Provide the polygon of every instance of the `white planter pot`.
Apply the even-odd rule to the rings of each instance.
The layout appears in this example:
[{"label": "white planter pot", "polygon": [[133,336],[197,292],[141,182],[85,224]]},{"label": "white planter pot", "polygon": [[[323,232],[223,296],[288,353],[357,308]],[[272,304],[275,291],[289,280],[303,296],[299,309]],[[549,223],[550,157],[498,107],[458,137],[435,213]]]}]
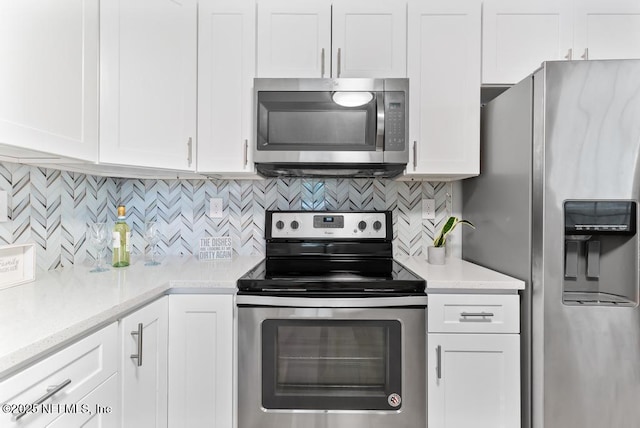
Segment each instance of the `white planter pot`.
[{"label": "white planter pot", "polygon": [[445,264],[445,247],[439,247],[429,246],[427,250],[428,250],[428,263],[436,265],[441,265]]}]

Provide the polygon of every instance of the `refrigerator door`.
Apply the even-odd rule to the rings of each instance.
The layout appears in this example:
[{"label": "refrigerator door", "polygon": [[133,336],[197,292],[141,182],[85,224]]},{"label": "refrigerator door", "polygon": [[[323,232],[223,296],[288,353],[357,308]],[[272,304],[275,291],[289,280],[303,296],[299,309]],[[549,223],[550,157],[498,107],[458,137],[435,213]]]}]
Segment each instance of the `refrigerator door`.
[{"label": "refrigerator door", "polygon": [[[618,200],[638,202],[640,178],[640,61],[580,61],[547,63],[537,76],[535,92],[544,91],[543,109],[538,109],[542,117],[534,116],[533,177],[532,338],[533,428],[566,428],[637,427],[640,420],[640,314],[637,308],[638,288],[638,235],[619,239],[609,248],[606,240],[588,239],[599,244],[586,245],[582,254],[592,260],[591,270],[585,276],[584,284],[594,288],[606,286],[614,290],[629,290],[626,306],[609,302],[590,304],[563,300],[563,288],[575,286],[575,279],[565,277],[566,243],[576,237],[565,235],[564,205],[567,201]],[[589,266],[585,263],[577,263],[578,276]],[[616,269],[607,269],[607,263],[616,263]],[[602,261],[595,272],[593,260]],[[602,259],[593,257],[596,250]]]}]

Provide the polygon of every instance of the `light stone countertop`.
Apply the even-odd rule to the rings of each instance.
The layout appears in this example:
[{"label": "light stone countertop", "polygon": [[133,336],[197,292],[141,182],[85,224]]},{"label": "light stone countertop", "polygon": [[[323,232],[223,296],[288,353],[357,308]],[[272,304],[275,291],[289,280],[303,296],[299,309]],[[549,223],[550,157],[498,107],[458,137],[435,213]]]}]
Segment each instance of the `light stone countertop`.
[{"label": "light stone countertop", "polygon": [[523,290],[526,285],[523,281],[463,260],[454,258],[447,258],[445,265],[433,265],[428,263],[424,257],[397,257],[396,260],[426,280],[427,293],[471,293],[486,292],[515,293],[519,290]]},{"label": "light stone countertop", "polygon": [[[131,266],[124,268],[113,268],[103,273],[90,273],[91,266],[83,266],[38,273],[34,282],[0,290],[0,380],[5,378],[38,360],[99,329],[163,295],[171,293],[209,293],[236,294],[236,280],[262,260],[262,256],[240,256],[232,260],[200,261],[191,256],[179,257],[165,257],[159,266],[145,266],[142,259],[134,260]],[[424,257],[397,257],[398,261],[426,280],[428,292],[501,292],[514,293],[524,288],[524,282],[459,259],[448,259],[445,266],[428,265]]]},{"label": "light stone countertop", "polygon": [[0,380],[45,356],[112,322],[167,293],[212,293],[235,294],[237,279],[261,261],[262,257],[237,257],[232,260],[200,261],[190,256],[165,257],[159,266],[145,266],[142,259],[134,260],[131,266],[124,268],[110,268],[107,272],[89,273],[90,267],[81,265],[70,268],[37,273],[35,281],[0,291]]}]

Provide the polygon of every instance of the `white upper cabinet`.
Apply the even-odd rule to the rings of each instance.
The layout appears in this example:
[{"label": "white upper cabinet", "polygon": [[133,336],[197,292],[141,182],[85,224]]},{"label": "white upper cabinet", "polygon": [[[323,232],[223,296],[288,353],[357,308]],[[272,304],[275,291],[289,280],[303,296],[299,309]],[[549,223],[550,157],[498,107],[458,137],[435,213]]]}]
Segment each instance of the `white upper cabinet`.
[{"label": "white upper cabinet", "polygon": [[123,165],[191,171],[195,170],[196,125],[197,33],[197,0],[112,0],[101,2],[100,18],[101,30],[100,42],[101,68],[100,131],[100,162]]},{"label": "white upper cabinet", "polygon": [[381,0],[374,2],[363,0],[317,0],[298,2],[283,0],[259,0],[257,24],[257,77],[326,77],[406,77],[406,2],[394,0]]},{"label": "white upper cabinet", "polygon": [[617,59],[640,58],[640,2],[635,0],[542,0],[533,2],[525,0],[483,0],[483,51],[482,84],[509,84],[516,83],[534,71],[543,61],[554,60]]},{"label": "white upper cabinet", "polygon": [[98,49],[99,19],[98,0],[88,0],[81,2],[42,0],[0,1],[0,144],[66,157],[92,161],[97,160],[98,140]]},{"label": "white upper cabinet", "polygon": [[480,3],[475,0],[410,0],[408,6],[408,76],[410,80],[410,141],[412,145],[405,177],[421,177],[436,180],[457,179],[477,175],[479,171],[479,139],[481,43],[481,16]]},{"label": "white upper cabinet", "polygon": [[482,84],[495,84],[516,83],[538,68],[543,61],[569,59],[572,54],[572,27],[571,0],[484,0],[482,15],[483,28],[482,41]]},{"label": "white upper cabinet", "polygon": [[574,56],[579,54],[581,59],[607,59],[640,58],[640,0],[581,0],[574,3]]},{"label": "white upper cabinet", "polygon": [[333,2],[332,39],[332,77],[406,77],[407,25],[407,7],[405,1],[391,0],[337,0]]},{"label": "white upper cabinet", "polygon": [[258,4],[257,37],[258,43],[257,62],[257,77],[330,77],[331,45],[331,2],[326,0],[309,0],[293,2],[289,0],[260,0]]},{"label": "white upper cabinet", "polygon": [[249,143],[253,141],[253,79],[255,75],[255,0],[201,0],[199,4],[198,77],[198,144],[197,171],[203,173],[253,173],[253,164],[249,158],[251,154]]}]

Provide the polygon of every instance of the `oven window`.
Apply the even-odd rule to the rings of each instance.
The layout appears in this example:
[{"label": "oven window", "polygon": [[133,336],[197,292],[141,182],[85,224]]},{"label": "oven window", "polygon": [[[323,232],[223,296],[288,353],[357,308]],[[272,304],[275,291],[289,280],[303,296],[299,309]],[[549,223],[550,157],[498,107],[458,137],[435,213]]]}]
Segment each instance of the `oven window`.
[{"label": "oven window", "polygon": [[305,320],[265,320],[262,325],[262,390],[263,406],[268,409],[294,409],[339,410],[343,409],[364,410],[397,410],[400,406],[392,406],[388,397],[392,394],[401,394],[401,323],[396,320]]}]

